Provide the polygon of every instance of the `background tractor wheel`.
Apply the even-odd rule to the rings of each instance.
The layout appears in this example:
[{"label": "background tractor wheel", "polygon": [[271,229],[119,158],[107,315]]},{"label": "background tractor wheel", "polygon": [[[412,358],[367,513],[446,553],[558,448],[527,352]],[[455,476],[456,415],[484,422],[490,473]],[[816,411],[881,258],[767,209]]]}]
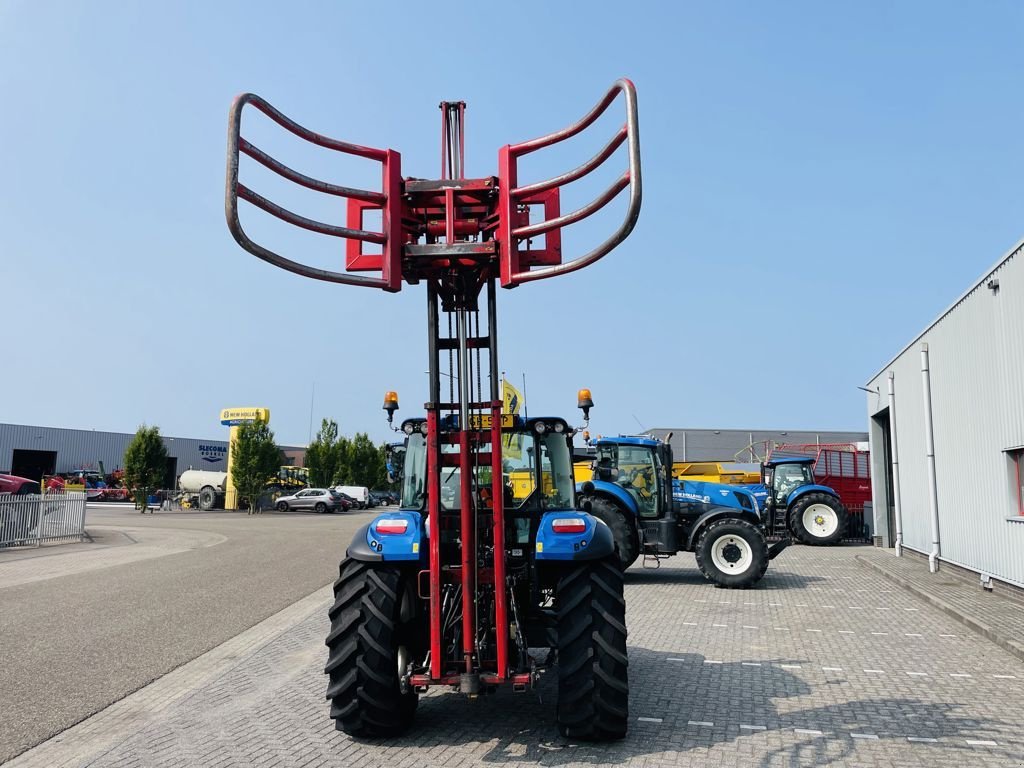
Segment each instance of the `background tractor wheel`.
[{"label": "background tractor wheel", "polygon": [[839,499],[829,494],[812,492],[801,497],[793,504],[789,516],[790,529],[794,536],[804,544],[822,546],[835,544],[845,535],[849,520],[849,513]]},{"label": "background tractor wheel", "polygon": [[209,486],[206,486],[201,489],[199,496],[199,508],[204,511],[209,511],[213,509],[216,501],[216,494],[213,488]]},{"label": "background tractor wheel", "polygon": [[769,560],[767,543],[761,531],[750,523],[737,519],[714,520],[700,535],[695,552],[698,566],[704,576],[718,586],[728,588],[746,588],[760,581],[766,572]]},{"label": "background tractor wheel", "polygon": [[604,522],[611,529],[618,552],[618,557],[623,571],[637,560],[639,552],[639,543],[635,528],[617,505],[606,499],[599,497],[590,497],[586,500],[591,503],[590,514]]},{"label": "background tractor wheel", "polygon": [[619,739],[625,736],[628,722],[628,690],[625,609],[622,572],[615,557],[576,565],[561,578],[557,586],[557,630],[558,684],[557,719],[560,732],[567,738],[595,741]]},{"label": "background tractor wheel", "polygon": [[354,736],[371,737],[395,736],[407,730],[413,720],[418,698],[414,690],[401,691],[398,669],[401,658],[408,659],[408,651],[400,645],[401,634],[400,615],[403,586],[401,573],[393,567],[345,559],[340,566],[340,576],[334,586],[335,601],[329,611],[331,627],[326,643],[330,653],[324,673],[329,675],[327,698],[331,703],[330,716],[335,720],[337,729]]}]

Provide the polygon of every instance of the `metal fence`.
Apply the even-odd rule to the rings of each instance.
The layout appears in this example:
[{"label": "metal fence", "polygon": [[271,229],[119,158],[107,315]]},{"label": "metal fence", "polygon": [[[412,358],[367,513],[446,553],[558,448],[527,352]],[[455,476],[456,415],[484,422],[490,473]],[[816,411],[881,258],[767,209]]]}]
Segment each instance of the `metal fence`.
[{"label": "metal fence", "polygon": [[51,493],[22,495],[0,494],[0,547],[25,546],[39,546],[42,542],[65,540],[82,540],[85,529],[86,494],[82,492],[51,492]]}]

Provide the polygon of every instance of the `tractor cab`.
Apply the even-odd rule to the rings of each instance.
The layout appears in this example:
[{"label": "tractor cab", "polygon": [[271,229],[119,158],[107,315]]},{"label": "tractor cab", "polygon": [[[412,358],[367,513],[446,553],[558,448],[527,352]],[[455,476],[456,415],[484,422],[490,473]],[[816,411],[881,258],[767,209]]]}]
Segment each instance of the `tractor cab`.
[{"label": "tractor cab", "polygon": [[613,483],[624,489],[635,502],[639,516],[646,519],[664,517],[671,503],[671,491],[666,468],[671,467],[672,461],[668,445],[652,439],[640,437],[601,438],[595,442],[594,480]]},{"label": "tractor cab", "polygon": [[816,483],[813,471],[814,459],[809,457],[779,457],[770,459],[762,464],[762,483],[768,491],[770,500],[777,506],[785,507],[789,496],[796,489]]},{"label": "tractor cab", "polygon": [[[538,418],[524,419],[506,414],[503,418],[501,454],[504,515],[508,523],[506,544],[521,550],[537,532],[537,522],[543,513],[556,510],[572,510],[576,507],[572,465],[572,428],[561,418]],[[401,509],[426,513],[429,490],[427,480],[427,421],[422,418],[410,418],[402,423],[401,430],[406,436],[405,443],[390,448],[391,473],[401,482]],[[463,477],[457,461],[459,445],[442,441],[441,450],[440,505],[442,513],[457,513],[461,510]],[[490,463],[475,466],[470,482],[470,496],[482,510],[493,506]],[[482,438],[474,447],[478,453],[491,454],[489,425],[483,425]],[[443,419],[442,431],[457,431],[457,415]]]}]

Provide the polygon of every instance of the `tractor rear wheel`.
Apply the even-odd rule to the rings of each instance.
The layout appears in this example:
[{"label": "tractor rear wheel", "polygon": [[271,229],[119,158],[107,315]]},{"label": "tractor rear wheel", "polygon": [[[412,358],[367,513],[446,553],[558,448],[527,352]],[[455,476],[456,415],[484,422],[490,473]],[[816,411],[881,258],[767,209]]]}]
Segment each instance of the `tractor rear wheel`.
[{"label": "tractor rear wheel", "polygon": [[639,554],[639,542],[635,527],[631,525],[629,520],[616,504],[607,499],[599,497],[589,497],[585,500],[590,502],[589,513],[606,524],[612,532],[622,570],[626,569],[635,562]]},{"label": "tractor rear wheel", "polygon": [[746,588],[758,582],[764,576],[769,562],[767,541],[761,531],[751,523],[734,518],[713,521],[703,531],[698,540],[695,553],[698,566],[704,576],[718,586],[728,588]]},{"label": "tractor rear wheel", "polygon": [[401,622],[401,608],[404,586],[402,575],[396,567],[347,559],[341,562],[339,579],[334,584],[335,601],[329,611],[331,630],[325,642],[330,652],[325,672],[330,677],[326,697],[331,703],[330,716],[335,720],[336,728],[352,736],[373,737],[395,736],[407,730],[413,721],[418,699],[414,689],[403,690],[399,677],[399,666],[409,658],[407,647],[401,644],[406,627]]},{"label": "tractor rear wheel", "polygon": [[628,721],[628,689],[625,608],[623,593],[623,574],[616,559],[611,557],[602,560],[581,563],[572,567],[558,582],[556,593],[557,605],[557,631],[558,687],[557,718],[559,730],[564,737],[592,741],[601,741],[624,738]]},{"label": "tractor rear wheel", "polygon": [[844,505],[833,495],[812,492],[800,497],[792,506],[789,515],[789,527],[794,536],[804,544],[820,546],[835,545],[845,534],[849,520],[849,515]]}]

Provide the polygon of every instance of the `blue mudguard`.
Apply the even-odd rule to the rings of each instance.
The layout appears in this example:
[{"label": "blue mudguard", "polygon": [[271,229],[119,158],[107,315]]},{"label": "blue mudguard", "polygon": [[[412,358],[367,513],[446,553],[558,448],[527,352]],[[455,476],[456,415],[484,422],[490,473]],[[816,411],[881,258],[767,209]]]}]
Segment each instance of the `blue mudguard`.
[{"label": "blue mudguard", "polygon": [[799,487],[790,493],[787,499],[787,506],[791,506],[798,498],[809,493],[814,492],[823,493],[834,497],[838,500],[839,496],[834,489],[822,485],[812,484],[807,484]]},{"label": "blue mudguard", "polygon": [[[595,560],[603,558],[614,553],[614,537],[608,526],[589,514],[575,510],[547,511],[541,518],[535,547],[536,559],[540,561]],[[556,533],[551,526],[555,519],[581,519],[586,527],[580,533]]]},{"label": "blue mudguard", "polygon": [[[615,499],[621,505],[623,509],[629,511],[635,516],[638,514],[638,509],[637,502],[629,492],[619,485],[615,483],[607,481],[596,480],[591,481],[594,487],[594,493],[607,495]],[[577,494],[583,494],[583,482],[576,485]]]},{"label": "blue mudguard", "polygon": [[[409,561],[419,561],[424,554],[426,548],[421,545],[423,538],[423,528],[422,517],[418,511],[395,511],[380,515],[367,525],[363,526],[357,531],[347,552],[347,556],[356,560],[372,562]],[[379,525],[388,521],[406,521],[406,530],[401,533],[387,533],[377,530]]]}]

